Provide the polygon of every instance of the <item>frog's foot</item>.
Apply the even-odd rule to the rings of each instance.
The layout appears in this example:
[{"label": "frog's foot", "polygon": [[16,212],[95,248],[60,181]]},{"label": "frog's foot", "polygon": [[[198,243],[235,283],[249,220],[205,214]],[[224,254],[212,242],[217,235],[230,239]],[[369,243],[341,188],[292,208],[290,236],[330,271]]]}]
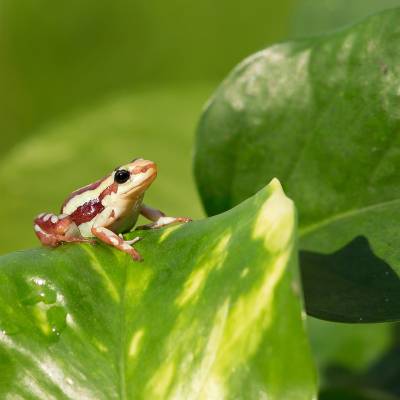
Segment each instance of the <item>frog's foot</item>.
[{"label": "frog's foot", "polygon": [[102,227],[92,227],[91,231],[93,235],[103,242],[112,246],[128,254],[136,261],[142,261],[142,257],[137,250],[130,246],[130,243],[135,243],[141,239],[136,238],[129,241],[126,241],[122,238],[110,230],[106,228]]},{"label": "frog's foot", "polygon": [[136,230],[141,230],[156,229],[178,223],[185,223],[190,222],[193,220],[191,218],[185,217],[172,217],[162,216],[156,221],[152,223],[136,227]]},{"label": "frog's foot", "polygon": [[138,242],[144,238],[141,237],[136,237],[130,240],[126,240],[125,243],[129,243],[127,244],[132,245]]},{"label": "frog's foot", "polygon": [[[138,242],[144,238],[141,237],[136,237],[130,240],[125,240],[125,243],[129,243],[127,244],[132,245]],[[124,240],[123,235],[121,234],[117,235],[122,239]]]},{"label": "frog's foot", "polygon": [[62,214],[58,216],[51,213],[44,213],[37,216],[34,221],[34,230],[41,243],[46,246],[56,247],[65,242],[84,242],[95,243],[95,241],[88,239],[82,237],[75,223],[70,219],[68,215]]}]

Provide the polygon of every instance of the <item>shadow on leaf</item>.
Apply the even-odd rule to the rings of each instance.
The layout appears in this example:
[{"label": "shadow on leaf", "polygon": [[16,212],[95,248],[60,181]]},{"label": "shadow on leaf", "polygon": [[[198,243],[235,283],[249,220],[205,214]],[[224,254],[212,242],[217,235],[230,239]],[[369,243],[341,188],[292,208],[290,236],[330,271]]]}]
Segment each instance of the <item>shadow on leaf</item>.
[{"label": "shadow on leaf", "polygon": [[[305,296],[306,307],[308,314],[323,319],[340,322],[376,322],[397,320],[400,313],[400,280],[398,276],[386,262],[375,255],[366,237],[358,236],[341,249],[331,254],[324,254],[307,251],[300,251],[301,272]],[[365,307],[366,303],[370,307]]]}]

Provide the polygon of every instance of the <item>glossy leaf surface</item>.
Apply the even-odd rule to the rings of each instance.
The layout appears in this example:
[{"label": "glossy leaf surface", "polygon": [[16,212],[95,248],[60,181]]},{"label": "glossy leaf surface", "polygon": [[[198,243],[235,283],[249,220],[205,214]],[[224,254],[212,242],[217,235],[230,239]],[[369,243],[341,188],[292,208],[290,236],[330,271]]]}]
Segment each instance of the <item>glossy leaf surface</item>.
[{"label": "glossy leaf surface", "polygon": [[293,203],[285,196],[278,181],[274,180],[271,184],[237,207],[219,216],[163,230],[142,233],[144,239],[136,245],[146,261],[136,264],[126,255],[103,245],[66,245],[55,250],[37,249],[18,252],[0,257],[0,397],[62,399],[251,399],[257,398],[305,400],[314,398],[315,376],[304,328],[297,276],[296,221]]},{"label": "glossy leaf surface", "polygon": [[294,199],[299,210],[301,261],[307,310],[311,315],[335,321],[363,322],[400,320],[400,228],[400,187],[399,183],[400,157],[400,94],[400,57],[397,49],[400,43],[400,12],[396,9],[374,16],[355,26],[333,34],[306,40],[276,45],[252,56],[237,67],[218,89],[208,105],[200,122],[195,160],[195,171],[202,198],[209,215],[228,209],[254,193],[273,177],[279,177],[289,195]]},{"label": "glossy leaf surface", "polygon": [[291,34],[297,37],[314,35],[324,33],[335,30],[356,22],[372,14],[388,9],[400,6],[400,0],[340,0],[321,0],[317,2],[313,0],[297,0],[293,16]]}]

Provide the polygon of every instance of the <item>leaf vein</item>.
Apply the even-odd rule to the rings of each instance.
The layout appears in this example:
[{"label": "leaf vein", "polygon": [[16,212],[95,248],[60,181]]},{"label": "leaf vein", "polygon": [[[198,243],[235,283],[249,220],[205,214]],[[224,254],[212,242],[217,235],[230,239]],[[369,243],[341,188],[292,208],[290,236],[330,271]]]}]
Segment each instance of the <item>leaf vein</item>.
[{"label": "leaf vein", "polygon": [[390,200],[385,202],[373,204],[368,206],[357,209],[353,209],[342,212],[334,215],[330,217],[319,221],[319,222],[307,225],[299,229],[299,236],[302,237],[314,232],[324,227],[340,220],[344,219],[361,214],[365,212],[372,211],[380,208],[389,206],[394,205],[400,202],[400,198],[398,199]]}]

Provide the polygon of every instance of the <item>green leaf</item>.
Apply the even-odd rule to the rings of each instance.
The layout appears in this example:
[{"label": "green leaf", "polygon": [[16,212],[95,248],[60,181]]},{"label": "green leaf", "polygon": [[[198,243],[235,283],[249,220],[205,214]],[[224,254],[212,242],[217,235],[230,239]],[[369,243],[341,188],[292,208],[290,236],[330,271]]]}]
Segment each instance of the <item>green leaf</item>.
[{"label": "green leaf", "polygon": [[[354,395],[359,392],[382,390],[384,392],[390,392],[390,388],[384,387],[377,382],[376,375],[372,377],[365,374],[372,367],[382,363],[382,357],[386,357],[387,352],[391,350],[393,343],[393,324],[389,323],[373,324],[347,324],[325,321],[308,317],[307,329],[309,336],[313,354],[318,370],[320,394],[318,398],[321,400],[325,398],[323,395],[330,393],[331,398],[343,400],[347,398],[344,393],[340,395],[342,389],[352,389],[348,395]],[[380,379],[384,382],[396,381],[398,374],[393,365],[384,364],[380,370]],[[375,399],[382,399],[378,395]]]},{"label": "green leaf", "polygon": [[276,45],[258,53],[241,63],[221,85],[206,108],[199,126],[195,159],[195,172],[202,199],[208,214],[212,215],[228,209],[254,193],[273,177],[280,178],[289,196],[294,199],[299,211],[301,262],[307,311],[314,316],[337,321],[362,322],[400,320],[400,230],[397,223],[400,218],[400,187],[398,177],[400,165],[400,94],[400,57],[397,49],[400,43],[400,10],[396,9],[369,18],[360,24],[333,34],[306,40]]},{"label": "green leaf", "polygon": [[310,0],[298,0],[293,15],[293,19],[291,33],[297,36],[325,33],[327,31],[336,29],[350,24],[360,19],[389,8],[398,7],[400,4],[400,0],[361,0],[322,0],[318,1]]},{"label": "green leaf", "polygon": [[141,233],[143,240],[136,246],[144,258],[144,263],[135,263],[127,255],[104,245],[65,245],[55,250],[37,249],[13,253],[0,257],[0,392],[2,397],[76,399],[253,399],[257,398],[303,400],[315,398],[315,374],[304,329],[297,276],[296,221],[293,203],[285,196],[278,181],[274,180],[256,195],[230,211],[215,217],[167,229]]},{"label": "green leaf", "polygon": [[377,361],[382,354],[390,348],[392,336],[391,329],[393,324],[388,323],[378,324],[341,324],[315,319],[309,316],[307,325],[310,341],[313,351],[314,358],[319,368],[322,372],[320,375],[320,382],[323,382],[323,371],[333,366],[344,368],[353,372],[361,372],[367,369],[369,365]]},{"label": "green leaf", "polygon": [[379,400],[399,400],[399,397],[383,392],[374,390],[357,389],[349,388],[343,388],[339,389],[328,389],[321,392],[318,396],[319,400]]}]

